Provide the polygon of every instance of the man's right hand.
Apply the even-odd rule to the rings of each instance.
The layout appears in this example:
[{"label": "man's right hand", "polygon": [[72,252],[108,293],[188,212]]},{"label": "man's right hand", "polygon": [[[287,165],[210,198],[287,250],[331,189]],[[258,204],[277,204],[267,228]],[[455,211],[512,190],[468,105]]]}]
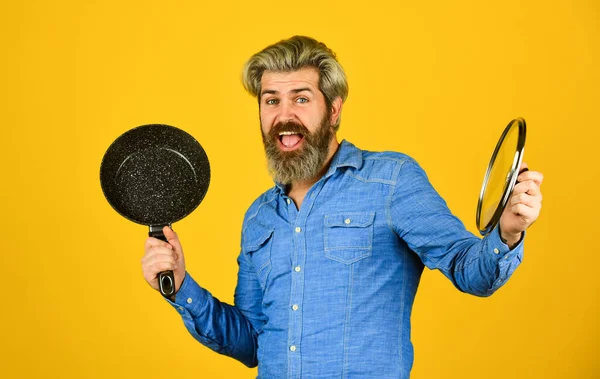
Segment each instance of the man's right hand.
[{"label": "man's right hand", "polygon": [[177,235],[171,228],[165,225],[163,232],[168,241],[168,243],[152,237],[148,238],[145,243],[145,253],[141,261],[142,269],[144,278],[152,288],[159,291],[158,280],[158,276],[160,272],[171,270],[173,271],[175,280],[175,294],[179,289],[184,279],[185,275],[185,262],[182,248]]}]

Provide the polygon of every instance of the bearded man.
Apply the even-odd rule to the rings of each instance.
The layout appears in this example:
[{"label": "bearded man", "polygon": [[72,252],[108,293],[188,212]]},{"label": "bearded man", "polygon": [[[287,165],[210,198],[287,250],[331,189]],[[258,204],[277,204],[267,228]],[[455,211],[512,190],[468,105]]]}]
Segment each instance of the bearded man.
[{"label": "bearded man", "polygon": [[423,171],[413,159],[401,153],[363,151],[347,141],[338,142],[336,137],[343,105],[348,93],[346,77],[333,52],[323,44],[308,37],[296,36],[270,46],[251,57],[244,68],[243,81],[245,88],[258,99],[261,127],[269,168],[276,184],[251,205],[244,217],[237,287],[233,305],[221,302],[196,283],[186,271],[182,247],[176,234],[168,228],[163,229],[169,243],[152,238],[147,239],[142,264],[145,279],[156,290],[159,271],[174,270],[177,293],[167,301],[181,314],[186,328],[201,343],[219,353],[233,357],[250,367],[258,366],[258,378],[409,378],[413,360],[413,350],[410,338],[410,314],[423,267],[440,270],[459,290],[479,296],[489,296],[507,281],[522,260],[524,231],[537,219],[541,208],[541,174],[532,170],[522,173],[497,228],[482,240],[468,232],[432,187]]}]

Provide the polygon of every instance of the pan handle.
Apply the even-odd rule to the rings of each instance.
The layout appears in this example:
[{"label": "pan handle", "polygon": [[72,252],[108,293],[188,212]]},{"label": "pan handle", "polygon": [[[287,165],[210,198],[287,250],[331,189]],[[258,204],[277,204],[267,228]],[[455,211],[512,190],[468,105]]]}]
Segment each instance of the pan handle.
[{"label": "pan handle", "polygon": [[[159,290],[162,295],[167,298],[171,298],[175,293],[175,282],[174,275],[173,271],[169,270],[167,271],[159,272],[158,278]],[[171,223],[167,225],[149,226],[149,236],[159,239],[168,243],[167,239],[162,231],[165,226],[171,227]]]}]

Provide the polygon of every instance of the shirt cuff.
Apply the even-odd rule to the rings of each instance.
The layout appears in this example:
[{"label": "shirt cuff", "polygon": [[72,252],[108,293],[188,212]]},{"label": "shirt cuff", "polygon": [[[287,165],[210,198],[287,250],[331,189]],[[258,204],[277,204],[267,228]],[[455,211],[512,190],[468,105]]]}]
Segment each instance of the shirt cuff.
[{"label": "shirt cuff", "polygon": [[207,291],[198,285],[192,277],[187,272],[180,288],[176,295],[174,302],[166,298],[164,299],[177,310],[184,319],[191,319],[200,317],[205,307],[207,300]]},{"label": "shirt cuff", "polygon": [[523,236],[517,245],[511,250],[508,245],[503,243],[498,226],[486,237],[485,248],[485,254],[488,254],[491,259],[497,262],[498,271],[498,275],[495,281],[494,280],[492,291],[494,291],[505,283],[511,276],[522,261],[523,257],[525,233],[523,231]]},{"label": "shirt cuff", "polygon": [[486,250],[499,258],[503,258],[507,255],[517,255],[523,251],[523,248],[525,233],[524,231],[521,239],[512,250],[502,239],[500,233],[499,227],[497,226],[485,238],[486,242]]}]

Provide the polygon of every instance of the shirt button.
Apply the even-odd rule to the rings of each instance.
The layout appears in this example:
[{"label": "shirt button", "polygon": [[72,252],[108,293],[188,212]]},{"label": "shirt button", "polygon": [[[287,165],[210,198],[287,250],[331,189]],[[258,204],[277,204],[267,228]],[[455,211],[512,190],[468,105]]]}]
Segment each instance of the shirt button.
[{"label": "shirt button", "polygon": [[345,224],[350,224],[351,222],[352,221],[348,218],[349,219],[345,219],[344,223],[345,221]]},{"label": "shirt button", "polygon": [[288,205],[292,202],[290,201],[292,200],[288,199],[286,200]]},{"label": "shirt button", "polygon": [[295,345],[291,345],[289,349],[290,349],[290,351],[294,352],[296,351],[296,347]]},{"label": "shirt button", "polygon": [[494,250],[493,250],[495,254],[499,254],[499,249],[498,248],[494,248]]},{"label": "shirt button", "polygon": [[294,304],[292,307],[293,310],[296,311],[297,311],[299,307],[298,306],[297,304]]},{"label": "shirt button", "polygon": [[301,271],[301,267],[299,266],[297,266],[294,268],[295,272],[300,272]]},{"label": "shirt button", "polygon": [[296,233],[300,233],[302,229],[300,227],[296,227],[295,230]]},{"label": "shirt button", "polygon": [[188,304],[191,304],[193,300],[191,299],[193,298],[189,298],[186,300]]}]

